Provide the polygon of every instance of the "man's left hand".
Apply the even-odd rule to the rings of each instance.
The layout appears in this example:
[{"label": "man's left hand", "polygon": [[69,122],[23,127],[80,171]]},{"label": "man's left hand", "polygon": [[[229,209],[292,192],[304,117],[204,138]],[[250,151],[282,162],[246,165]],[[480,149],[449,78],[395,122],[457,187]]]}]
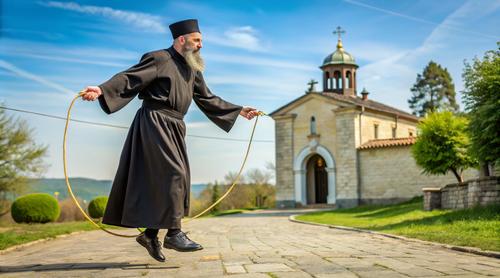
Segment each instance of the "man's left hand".
[{"label": "man's left hand", "polygon": [[242,110],[240,111],[240,115],[250,120],[254,117],[258,115],[258,110],[252,107],[244,106]]}]

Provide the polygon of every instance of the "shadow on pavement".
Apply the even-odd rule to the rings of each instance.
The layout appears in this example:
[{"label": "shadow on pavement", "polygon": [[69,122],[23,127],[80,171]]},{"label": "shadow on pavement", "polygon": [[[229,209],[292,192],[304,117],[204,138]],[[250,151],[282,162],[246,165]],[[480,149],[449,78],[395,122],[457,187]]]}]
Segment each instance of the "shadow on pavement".
[{"label": "shadow on pavement", "polygon": [[45,264],[33,264],[13,266],[0,266],[0,273],[24,272],[31,271],[61,271],[74,270],[97,269],[120,268],[124,270],[151,269],[173,269],[180,268],[177,266],[164,266],[145,264],[139,264],[119,263],[110,262],[106,263],[67,263]]}]

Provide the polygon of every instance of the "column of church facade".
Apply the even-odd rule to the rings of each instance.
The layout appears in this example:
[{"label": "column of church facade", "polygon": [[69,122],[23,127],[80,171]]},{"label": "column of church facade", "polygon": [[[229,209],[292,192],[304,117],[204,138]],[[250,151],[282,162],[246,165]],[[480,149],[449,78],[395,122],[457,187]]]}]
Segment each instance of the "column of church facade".
[{"label": "column of church facade", "polygon": [[294,115],[287,115],[275,119],[276,159],[276,208],[295,207],[294,186],[293,159],[294,156],[293,151],[293,127]]},{"label": "column of church facade", "polygon": [[340,208],[350,207],[354,207],[358,205],[358,179],[357,158],[356,141],[359,135],[357,129],[358,127],[357,118],[359,111],[352,109],[347,110],[339,110],[335,113],[336,127],[336,138],[337,146],[336,159],[337,163],[336,167],[337,177],[337,181],[336,185],[337,193],[336,205]]}]

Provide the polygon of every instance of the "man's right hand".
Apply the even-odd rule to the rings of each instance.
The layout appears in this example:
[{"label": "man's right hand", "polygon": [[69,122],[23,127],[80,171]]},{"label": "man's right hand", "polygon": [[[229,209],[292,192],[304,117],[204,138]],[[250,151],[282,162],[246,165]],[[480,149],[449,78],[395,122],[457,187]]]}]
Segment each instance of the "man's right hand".
[{"label": "man's right hand", "polygon": [[86,93],[82,95],[82,99],[84,100],[91,101],[95,101],[102,93],[100,87],[96,86],[88,86],[83,90],[82,91],[82,92]]}]

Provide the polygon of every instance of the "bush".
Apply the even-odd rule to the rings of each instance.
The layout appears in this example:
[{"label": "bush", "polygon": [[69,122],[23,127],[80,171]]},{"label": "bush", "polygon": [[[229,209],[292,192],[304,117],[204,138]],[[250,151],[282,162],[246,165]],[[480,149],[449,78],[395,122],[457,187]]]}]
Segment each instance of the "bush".
[{"label": "bush", "polygon": [[[57,218],[57,222],[61,222],[80,221],[85,220],[85,218],[79,209],[71,198],[67,198],[59,202],[60,207],[61,209],[61,213],[58,219]],[[78,202],[82,208],[85,206],[83,202],[80,198],[77,198]]]},{"label": "bush", "polygon": [[94,199],[89,203],[88,208],[89,215],[93,218],[99,218],[103,217],[106,206],[108,199],[108,197],[104,196],[99,196]]},{"label": "bush", "polygon": [[18,223],[44,223],[54,221],[59,217],[60,213],[60,209],[57,200],[52,196],[46,193],[31,193],[18,198],[15,200],[11,207],[11,214],[13,219]]}]

